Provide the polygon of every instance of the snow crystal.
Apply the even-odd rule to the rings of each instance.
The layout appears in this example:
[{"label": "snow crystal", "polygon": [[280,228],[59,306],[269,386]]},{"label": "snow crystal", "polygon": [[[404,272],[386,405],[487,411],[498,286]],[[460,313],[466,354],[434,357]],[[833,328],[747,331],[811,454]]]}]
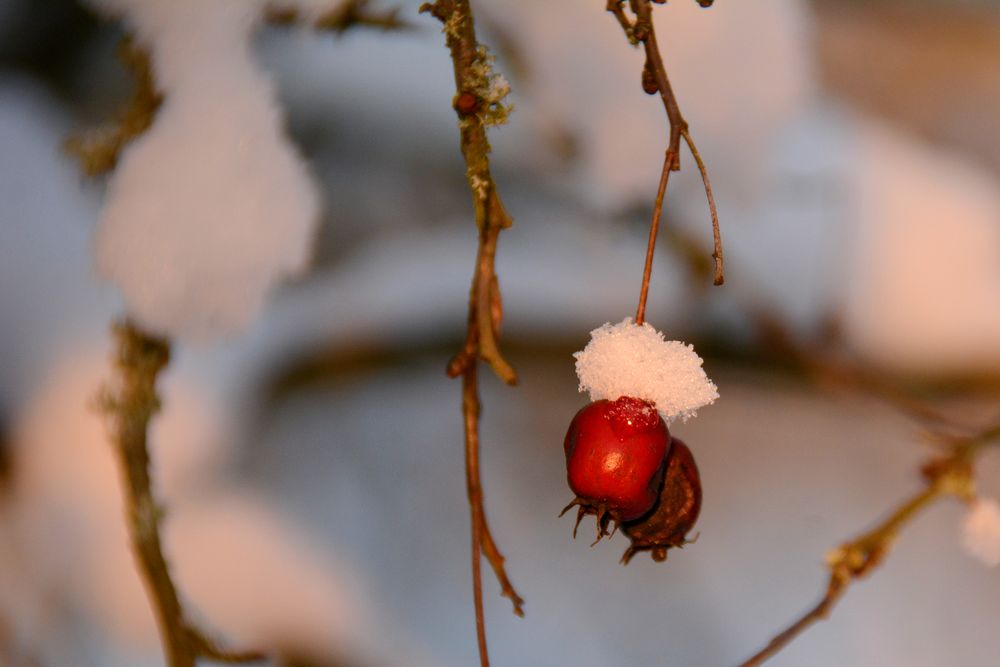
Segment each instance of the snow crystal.
[{"label": "snow crystal", "polygon": [[130,314],[146,328],[165,335],[199,339],[233,335],[245,328],[276,280],[305,270],[318,216],[319,196],[304,164],[282,132],[283,119],[272,83],[253,62],[251,40],[263,3],[244,0],[93,0],[96,6],[122,14],[140,44],[150,50],[157,85],[165,98],[150,129],[127,147],[110,181],[104,210],[95,235],[97,273],[117,284],[125,295]]},{"label": "snow crystal", "polygon": [[685,421],[696,414],[697,409],[714,402],[718,395],[717,388],[708,378],[702,368],[702,360],[694,351],[693,346],[677,341],[665,341],[663,334],[647,323],[636,325],[630,317],[617,324],[607,323],[591,332],[591,340],[583,351],[575,353],[577,374],[580,381],[579,389],[590,393],[591,400],[615,400],[623,395],[652,401],[666,420],[680,418]]},{"label": "snow crystal", "polygon": [[967,552],[987,565],[994,566],[1000,564],[1000,505],[993,499],[980,499],[976,500],[963,520],[962,533],[963,545]]}]

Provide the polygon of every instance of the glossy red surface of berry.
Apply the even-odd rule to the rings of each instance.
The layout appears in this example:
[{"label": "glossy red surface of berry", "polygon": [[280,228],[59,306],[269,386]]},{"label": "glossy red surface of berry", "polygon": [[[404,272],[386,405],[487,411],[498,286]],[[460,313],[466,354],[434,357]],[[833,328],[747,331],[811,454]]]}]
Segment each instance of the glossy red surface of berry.
[{"label": "glossy red surface of berry", "polygon": [[651,403],[630,397],[622,397],[615,401],[599,400],[581,409],[572,420],[564,442],[569,485],[577,495],[577,502],[583,507],[598,508],[599,521],[605,510],[617,521],[626,521],[638,518],[651,509],[658,497],[666,457],[670,444],[670,436],[666,425]]}]

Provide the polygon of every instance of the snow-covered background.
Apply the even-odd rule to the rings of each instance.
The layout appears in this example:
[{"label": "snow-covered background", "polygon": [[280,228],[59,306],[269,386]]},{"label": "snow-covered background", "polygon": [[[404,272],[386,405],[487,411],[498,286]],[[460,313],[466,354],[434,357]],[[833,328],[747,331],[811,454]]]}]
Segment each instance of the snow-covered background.
[{"label": "snow-covered background", "polygon": [[[894,3],[873,11],[861,3],[723,0],[709,11],[679,0],[656,10],[665,55],[681,104],[712,173],[727,245],[728,285],[720,290],[692,283],[677,254],[659,253],[646,317],[669,336],[724,351],[704,362],[722,397],[678,430],[698,458],[706,491],[699,541],[662,564],[617,565],[622,538],[589,549],[556,514],[569,498],[560,446],[565,427],[580,404],[571,356],[596,326],[632,315],[666,128],[661,107],[638,88],[641,60],[598,0],[481,0],[481,29],[514,86],[512,123],[493,131],[496,179],[516,225],[501,238],[498,271],[505,298],[505,335],[523,384],[513,391],[484,376],[483,460],[487,509],[528,615],[518,620],[486,577],[488,633],[496,665],[715,665],[736,663],[815,600],[823,584],[822,555],[918,485],[915,467],[927,451],[899,416],[857,397],[829,397],[757,363],[749,312],[766,311],[806,338],[837,316],[849,346],[874,365],[926,379],[995,381],[1000,367],[1000,14],[976,3]],[[475,238],[452,112],[451,66],[436,23],[400,1],[415,30],[391,35],[360,30],[337,38],[302,29],[264,28],[253,41],[255,62],[274,84],[295,146],[320,190],[320,216],[311,270],[274,291],[238,337],[181,344],[164,383],[165,408],[152,436],[160,490],[170,507],[165,529],[170,558],[190,605],[224,636],[301,656],[310,664],[457,666],[475,663],[458,388],[441,370],[461,338]],[[106,369],[108,323],[125,307],[117,289],[98,280],[92,251],[106,182],[87,182],[59,147],[69,132],[112,117],[129,91],[113,52],[121,29],[69,1],[0,0],[0,444],[0,665],[160,665],[154,627],[125,545],[113,462],[89,403]],[[993,665],[1000,646],[993,630],[1000,610],[1000,575],[962,552],[962,507],[944,503],[911,527],[883,570],[851,591],[832,617],[774,660],[774,665]],[[668,194],[667,225],[706,246],[711,237],[700,182],[688,159]],[[998,461],[984,460],[982,492],[1000,497]],[[212,113],[239,115],[222,94]]]}]

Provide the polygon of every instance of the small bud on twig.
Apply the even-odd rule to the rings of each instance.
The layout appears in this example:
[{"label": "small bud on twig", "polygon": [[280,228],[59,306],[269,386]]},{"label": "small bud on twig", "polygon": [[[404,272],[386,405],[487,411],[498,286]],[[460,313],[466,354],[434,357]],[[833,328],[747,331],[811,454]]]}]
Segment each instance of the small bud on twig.
[{"label": "small bud on twig", "polygon": [[480,99],[473,93],[466,91],[460,94],[455,98],[454,107],[457,112],[462,116],[468,116],[476,114],[480,107]]},{"label": "small bud on twig", "polygon": [[657,82],[655,73],[649,65],[648,60],[642,71],[641,80],[642,87],[645,92],[650,95],[656,95],[659,91],[659,87]]}]

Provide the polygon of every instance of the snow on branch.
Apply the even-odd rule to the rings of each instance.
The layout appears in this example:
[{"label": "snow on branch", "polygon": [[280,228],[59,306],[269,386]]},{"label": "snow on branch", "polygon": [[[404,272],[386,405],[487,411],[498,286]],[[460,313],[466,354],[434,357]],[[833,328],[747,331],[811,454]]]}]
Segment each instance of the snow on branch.
[{"label": "snow on branch", "polygon": [[299,274],[306,268],[318,218],[320,197],[303,161],[285,135],[283,113],[278,106],[273,83],[252,59],[251,38],[261,16],[261,4],[244,0],[222,0],[208,3],[197,0],[94,0],[98,6],[122,15],[140,45],[149,51],[156,83],[164,99],[150,128],[126,147],[110,180],[94,246],[98,274],[121,288],[131,316],[144,328],[159,335],[200,340],[237,334],[250,323],[265,297],[279,280]]}]

